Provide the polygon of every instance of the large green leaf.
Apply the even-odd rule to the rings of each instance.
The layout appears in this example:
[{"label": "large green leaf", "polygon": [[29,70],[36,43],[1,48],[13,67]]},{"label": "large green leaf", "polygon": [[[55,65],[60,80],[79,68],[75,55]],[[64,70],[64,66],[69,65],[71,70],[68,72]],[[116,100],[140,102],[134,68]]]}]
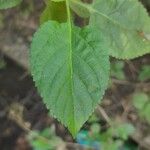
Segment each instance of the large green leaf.
[{"label": "large green leaf", "polygon": [[150,18],[147,13],[146,10],[141,3],[136,0],[93,0],[93,5],[88,5],[76,0],[71,0],[72,3],[84,8],[85,9],[86,8],[91,13],[90,24],[95,25],[93,26],[97,25],[100,28],[103,33],[105,37],[107,37],[108,44],[110,48],[110,54],[115,57],[125,59],[131,59],[145,54],[150,53]]},{"label": "large green leaf", "polygon": [[109,76],[109,64],[108,49],[100,33],[96,28],[86,27],[82,29],[78,27],[72,26],[72,29],[69,22],[60,24],[57,22],[49,21],[46,23],[44,23],[34,36],[31,48],[31,55],[30,59],[31,63],[31,71],[35,82],[38,89],[41,94],[48,109],[50,109],[50,113],[65,125],[69,129],[74,137],[83,124],[93,112],[95,108],[102,98],[108,82]]},{"label": "large green leaf", "polygon": [[19,4],[22,0],[0,0],[0,9],[6,9],[12,7],[13,7]]},{"label": "large green leaf", "polygon": [[110,47],[110,52],[112,56],[119,58],[125,59],[129,59],[137,57],[145,54],[150,52],[150,39],[148,38],[150,34],[150,18],[147,13],[146,10],[141,3],[136,0],[93,0],[93,7],[89,8],[90,11],[93,12],[91,16],[90,23],[94,25],[97,24],[104,34],[108,39],[108,43]]}]

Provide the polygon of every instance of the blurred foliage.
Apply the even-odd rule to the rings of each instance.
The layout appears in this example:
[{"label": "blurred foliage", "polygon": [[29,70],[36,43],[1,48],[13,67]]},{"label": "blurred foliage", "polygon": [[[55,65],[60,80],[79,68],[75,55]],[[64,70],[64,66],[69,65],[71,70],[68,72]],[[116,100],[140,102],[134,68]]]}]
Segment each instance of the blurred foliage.
[{"label": "blurred foliage", "polygon": [[99,119],[95,113],[93,113],[88,120],[88,123],[94,123],[99,121]]},{"label": "blurred foliage", "polygon": [[[42,24],[47,21],[50,20],[54,20],[60,22],[65,22],[67,19],[66,7],[65,2],[58,2],[60,3],[48,0],[45,0],[46,6],[40,17],[40,24]],[[61,12],[61,16],[60,13],[55,13],[57,12]]]},{"label": "blurred foliage", "polygon": [[[128,142],[128,139],[130,135],[134,133],[135,129],[134,128],[131,124],[127,123],[122,123],[115,121],[111,123],[112,125],[105,130],[102,129],[100,124],[95,122],[96,121],[100,120],[99,119],[96,115],[93,115],[89,120],[88,122],[91,123],[89,130],[84,130],[86,129],[81,130],[77,135],[76,140],[77,143],[85,148],[85,149],[90,150],[137,150],[135,145],[132,143]],[[55,130],[52,126],[51,128],[45,128],[44,130],[40,131],[32,131],[28,134],[27,138],[34,150],[55,150],[60,147],[61,147],[62,150],[64,150],[62,146],[60,146],[64,144],[64,142],[55,134]]]},{"label": "blurred foliage", "polygon": [[120,150],[138,150],[137,145],[134,143],[130,141],[126,141],[123,146]]},{"label": "blurred foliage", "polygon": [[148,65],[143,65],[143,66],[139,74],[139,77],[138,78],[140,81],[144,81],[150,79],[150,66]]},{"label": "blurred foliage", "polygon": [[6,67],[6,63],[4,59],[0,58],[0,69],[2,69]]},{"label": "blurred foliage", "polygon": [[133,98],[133,104],[137,110],[140,116],[140,117],[146,119],[150,124],[150,96],[145,93],[139,92],[141,93],[134,93]]},{"label": "blurred foliage", "polygon": [[29,132],[28,136],[27,138],[34,150],[55,150],[58,145],[62,143],[62,141],[58,136],[57,137],[53,128],[45,128],[44,130],[40,132],[41,131],[33,131]]},{"label": "blurred foliage", "polygon": [[23,1],[21,0],[0,0],[0,9],[5,9],[13,7],[21,3]]},{"label": "blurred foliage", "polygon": [[118,123],[114,122],[111,127],[110,127],[105,131],[101,131],[101,129],[100,124],[96,123],[92,124],[89,131],[87,130],[82,130],[77,136],[77,143],[78,143],[84,146],[94,148],[92,149],[99,150],[118,150],[123,149],[125,142],[128,139],[129,135],[133,134],[134,132],[134,128],[131,124],[125,123]]},{"label": "blurred foliage", "polygon": [[0,28],[3,28],[4,26],[4,17],[2,13],[0,13]]},{"label": "blurred foliage", "polygon": [[114,61],[116,62],[112,62],[111,65],[111,76],[121,80],[124,80],[125,79],[125,75],[123,70],[124,68],[124,62],[122,61]]},{"label": "blurred foliage", "polygon": [[20,10],[20,14],[24,17],[29,17],[30,14],[35,10],[35,6],[33,1],[27,2],[28,1],[24,1],[21,3]]}]

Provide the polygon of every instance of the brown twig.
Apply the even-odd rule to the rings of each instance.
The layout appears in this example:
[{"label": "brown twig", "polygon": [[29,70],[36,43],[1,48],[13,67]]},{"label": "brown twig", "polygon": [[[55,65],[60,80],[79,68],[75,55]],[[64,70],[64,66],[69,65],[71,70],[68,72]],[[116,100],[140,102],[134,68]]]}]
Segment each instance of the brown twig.
[{"label": "brown twig", "polygon": [[105,111],[100,105],[98,108],[98,110],[107,123],[111,126],[111,119],[110,118]]}]

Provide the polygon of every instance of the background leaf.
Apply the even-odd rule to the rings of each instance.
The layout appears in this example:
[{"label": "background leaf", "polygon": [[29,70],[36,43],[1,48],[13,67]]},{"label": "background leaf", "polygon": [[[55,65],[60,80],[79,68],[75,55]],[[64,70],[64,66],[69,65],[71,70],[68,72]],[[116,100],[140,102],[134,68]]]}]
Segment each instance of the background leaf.
[{"label": "background leaf", "polygon": [[116,62],[111,62],[111,76],[121,80],[125,80],[125,76],[124,72],[123,68],[124,70],[124,65],[125,65],[123,61],[114,61]]},{"label": "background leaf", "polygon": [[[74,1],[70,1],[70,6],[73,11],[79,16],[85,18],[89,18],[90,17],[90,13],[88,9],[85,7],[83,7],[79,5],[76,3],[74,3]],[[81,2],[81,0],[76,0],[76,1]],[[87,5],[89,4],[84,4]]]},{"label": "background leaf", "polygon": [[143,69],[140,71],[138,79],[141,81],[144,81],[150,79],[150,66],[149,65],[145,65],[141,68]]},{"label": "background leaf", "polygon": [[12,7],[13,7],[19,4],[22,0],[0,0],[0,9],[6,9]]},{"label": "background leaf", "polygon": [[135,93],[133,96],[133,104],[138,111],[138,112],[140,116],[140,117],[146,119],[150,124],[150,115],[149,117],[150,111],[150,96],[145,93],[141,92],[139,93]]},{"label": "background leaf", "polygon": [[60,0],[60,2],[56,2],[49,0],[46,1],[46,6],[40,17],[40,24],[41,24],[49,20],[54,20],[60,22],[65,22],[67,21],[67,17],[66,6],[65,2],[61,2]]},{"label": "background leaf", "polygon": [[117,0],[119,1],[113,0],[94,0],[93,3],[93,7],[96,11],[92,15],[90,20],[90,24],[97,25],[103,32],[105,37],[107,37],[108,43],[110,47],[110,54],[115,57],[123,59],[131,59],[145,54],[150,52],[150,39],[145,36],[150,34],[150,18],[147,13],[146,10],[141,3],[137,0]]},{"label": "background leaf", "polygon": [[139,110],[145,109],[144,108],[144,107],[149,100],[149,98],[147,94],[143,93],[135,93],[133,96],[133,103],[135,107]]}]

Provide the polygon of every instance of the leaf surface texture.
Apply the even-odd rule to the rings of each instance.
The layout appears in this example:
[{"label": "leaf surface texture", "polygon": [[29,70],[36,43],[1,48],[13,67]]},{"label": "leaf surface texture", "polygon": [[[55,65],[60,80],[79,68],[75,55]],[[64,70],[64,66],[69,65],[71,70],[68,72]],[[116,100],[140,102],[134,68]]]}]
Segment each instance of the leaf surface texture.
[{"label": "leaf surface texture", "polygon": [[[95,108],[102,98],[105,90],[107,87],[109,76],[109,61],[107,44],[104,42],[103,38],[99,33],[99,29],[88,26],[82,29],[74,26],[73,25],[70,31],[68,28],[68,23],[59,23],[52,21],[48,21],[47,23],[43,24],[34,36],[31,48],[31,53],[30,57],[32,74],[37,87],[41,94],[51,114],[65,125],[69,129],[74,137],[83,124],[89,117],[91,115]],[[71,40],[70,38],[69,33],[71,30]]]},{"label": "leaf surface texture", "polygon": [[92,8],[95,12],[91,15],[90,24],[97,25],[103,32],[105,37],[107,37],[108,44],[110,47],[110,54],[115,57],[123,59],[131,59],[136,57],[141,56],[147,53],[150,53],[150,40],[147,35],[150,35],[150,18],[143,5],[137,0],[94,0]]}]

